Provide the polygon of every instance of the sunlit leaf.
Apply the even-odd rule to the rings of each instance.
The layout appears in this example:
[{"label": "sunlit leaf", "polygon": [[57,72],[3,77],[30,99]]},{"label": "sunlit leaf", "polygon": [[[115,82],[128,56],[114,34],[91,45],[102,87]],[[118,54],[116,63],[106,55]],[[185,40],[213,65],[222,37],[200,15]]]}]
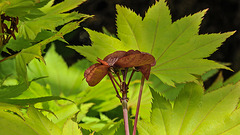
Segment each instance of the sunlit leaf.
[{"label": "sunlit leaf", "polygon": [[23,114],[20,109],[20,107],[15,105],[3,103],[0,103],[0,110],[3,111],[10,111],[16,113],[17,115],[22,117],[23,119]]},{"label": "sunlit leaf", "polygon": [[146,52],[154,56],[156,60],[156,64],[151,71],[164,83],[168,85],[175,86],[176,83],[181,83],[195,81],[198,79],[193,75],[201,75],[210,70],[222,68],[230,70],[230,69],[220,64],[210,60],[204,59],[208,57],[230,36],[235,33],[233,32],[199,35],[199,26],[207,10],[204,10],[176,21],[172,23],[170,13],[170,12],[165,1],[161,0],[149,8],[144,18],[137,15],[132,11],[124,7],[118,6],[116,7],[117,11],[117,34],[119,39],[87,29],[88,32],[93,43],[92,46],[77,46],[69,47],[74,49],[91,61],[94,61],[97,57],[102,58],[108,54],[115,52],[115,51],[138,50],[142,52]]},{"label": "sunlit leaf", "polygon": [[18,116],[10,113],[9,112],[1,111],[0,112],[0,134],[6,134],[10,135],[19,134],[25,134],[38,135],[38,131],[37,133],[30,125],[26,124],[24,120]]},{"label": "sunlit leaf", "polygon": [[184,87],[185,83],[177,84],[175,84],[175,87],[164,84],[159,78],[154,75],[152,75],[149,80],[150,81],[150,85],[149,83],[148,85],[155,90],[157,91],[155,92],[157,92],[167,99],[167,100],[174,101],[180,92]]},{"label": "sunlit leaf", "polygon": [[81,104],[80,107],[80,112],[78,112],[77,117],[77,121],[80,122],[85,116],[86,118],[86,115],[91,107],[95,104],[92,103],[88,103],[84,104]]},{"label": "sunlit leaf", "polygon": [[192,134],[210,134],[214,135],[231,133],[229,134],[236,134],[239,130],[239,121],[240,117],[238,108],[236,108],[239,102],[240,92],[239,93],[240,83],[233,85],[229,85],[208,93],[204,94],[204,90],[202,86],[192,83],[188,83],[181,91],[175,102],[173,106],[168,101],[153,90],[151,90],[153,97],[151,120],[150,122],[140,121],[138,127],[140,134]]},{"label": "sunlit leaf", "polygon": [[46,117],[36,109],[35,108],[31,106],[30,108],[29,106],[27,113],[29,117],[27,118],[26,119],[26,123],[28,123],[33,128],[34,128],[35,131],[39,134],[56,134],[60,135],[61,133],[61,129],[53,123]]},{"label": "sunlit leaf", "polygon": [[128,51],[129,49],[123,45],[123,43],[117,39],[113,37],[109,36],[106,35],[95,31],[89,30],[91,29],[86,29],[87,31],[90,35],[91,40],[94,41],[93,44],[93,46],[69,46],[67,47],[71,48],[75,50],[86,57],[86,58],[92,62],[96,63],[96,59],[98,56],[101,60],[102,59],[107,55],[112,53],[116,51],[122,50],[123,51]]},{"label": "sunlit leaf", "polygon": [[67,120],[67,119],[71,117],[79,111],[79,110],[76,104],[73,103],[66,105],[63,105],[65,106],[55,111],[54,112],[55,115],[53,115],[50,113],[47,115],[48,119],[49,119],[54,123],[58,125],[60,127],[62,127]]},{"label": "sunlit leaf", "polygon": [[224,84],[224,85],[232,83],[238,83],[236,82],[240,81],[240,71],[237,72],[232,76],[225,81]]},{"label": "sunlit leaf", "polygon": [[28,80],[27,74],[27,70],[26,66],[29,62],[35,58],[37,58],[43,61],[44,63],[44,60],[41,54],[41,52],[42,46],[43,46],[51,42],[60,38],[62,38],[62,36],[70,32],[78,27],[79,23],[80,22],[74,22],[70,23],[61,28],[56,34],[51,37],[50,37],[35,45],[28,48],[24,49],[19,53],[17,54],[16,59],[16,67],[19,78],[24,81],[27,82]]},{"label": "sunlit leaf", "polygon": [[63,128],[62,135],[82,135],[81,130],[79,128],[77,123],[72,121],[71,119],[68,119],[66,123],[64,124]]},{"label": "sunlit leaf", "polygon": [[34,47],[30,47],[26,49],[23,49],[16,57],[16,68],[19,79],[24,81],[26,83],[28,82],[27,71],[26,65],[33,59],[35,58],[39,58],[39,59],[43,60],[42,56],[41,55],[41,50],[40,46],[32,46]]}]

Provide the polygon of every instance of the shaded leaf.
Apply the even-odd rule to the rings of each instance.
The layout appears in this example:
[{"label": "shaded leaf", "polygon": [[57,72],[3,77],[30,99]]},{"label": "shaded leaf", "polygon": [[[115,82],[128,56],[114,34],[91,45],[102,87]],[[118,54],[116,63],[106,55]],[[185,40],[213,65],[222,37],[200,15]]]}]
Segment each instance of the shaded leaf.
[{"label": "shaded leaf", "polygon": [[17,85],[11,86],[4,86],[0,87],[0,98],[11,98],[16,97],[20,95],[25,91],[28,89],[28,85],[26,83],[22,83]]},{"label": "shaded leaf", "polygon": [[218,89],[219,88],[223,86],[223,83],[224,79],[222,73],[223,72],[220,72],[215,80],[207,90],[207,92]]},{"label": "shaded leaf", "polygon": [[35,3],[34,2],[36,1],[32,0],[3,0],[5,1],[1,1],[0,7],[1,11],[4,11],[7,15],[12,16],[18,16],[20,17],[25,15],[31,10]]},{"label": "shaded leaf", "polygon": [[42,31],[43,30],[48,30],[55,31],[55,28],[58,26],[63,25],[68,22],[79,19],[83,17],[89,17],[85,15],[75,12],[68,13],[64,13],[76,7],[83,2],[82,0],[78,1],[74,0],[67,0],[48,8],[47,9],[46,7],[44,11],[38,10],[44,13],[43,15],[32,19],[29,19],[21,20],[19,24],[19,35],[29,39],[34,40],[38,33]]},{"label": "shaded leaf", "polygon": [[2,98],[1,97],[0,102],[12,104],[19,105],[30,105],[35,104],[40,102],[44,102],[54,100],[67,100],[71,102],[72,102],[71,100],[57,96],[47,96],[45,97],[32,98],[26,99],[14,99]]},{"label": "shaded leaf", "polygon": [[19,51],[23,49],[27,48],[31,46],[31,43],[29,42],[30,41],[23,38],[18,38],[18,36],[16,40],[13,39],[9,40],[9,42],[5,45],[4,46],[3,51],[7,52],[9,51],[5,48],[9,48],[15,51]]}]

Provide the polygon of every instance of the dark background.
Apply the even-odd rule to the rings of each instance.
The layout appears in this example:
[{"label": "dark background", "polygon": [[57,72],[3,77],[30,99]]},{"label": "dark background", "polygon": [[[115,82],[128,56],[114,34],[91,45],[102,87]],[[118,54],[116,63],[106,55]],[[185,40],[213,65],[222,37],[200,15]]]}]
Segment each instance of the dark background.
[{"label": "dark background", "polygon": [[[220,48],[213,54],[208,58],[216,61],[223,62],[231,63],[230,67],[236,72],[240,70],[240,44],[239,46],[240,39],[239,37],[240,35],[238,31],[240,27],[240,0],[167,0],[172,16],[173,22],[187,15],[192,14],[204,9],[209,8],[208,12],[205,16],[200,28],[200,34],[224,32],[238,30],[235,34],[226,40]],[[115,5],[118,4],[123,5],[134,10],[138,14],[140,14],[143,18],[146,11],[156,0],[88,0],[74,10],[87,14],[94,15],[94,17],[87,20],[80,25],[97,31],[102,31],[102,27],[104,27],[110,32],[116,34],[116,25],[115,27],[116,12]],[[91,42],[86,31],[84,31],[82,27],[69,34],[65,37],[68,42],[72,45],[90,45]],[[78,54],[72,50],[59,47],[58,52],[62,53],[64,58],[68,63],[70,65],[83,57]],[[228,71],[223,71],[224,78],[227,78],[235,73]]]}]

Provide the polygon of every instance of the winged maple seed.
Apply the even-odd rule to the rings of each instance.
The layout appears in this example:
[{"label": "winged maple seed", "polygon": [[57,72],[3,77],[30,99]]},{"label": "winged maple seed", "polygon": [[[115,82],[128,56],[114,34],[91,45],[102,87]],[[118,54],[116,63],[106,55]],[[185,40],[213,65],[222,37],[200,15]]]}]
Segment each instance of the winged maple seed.
[{"label": "winged maple seed", "polygon": [[154,66],[156,62],[154,57],[150,54],[136,50],[131,50],[127,51],[117,51],[113,53],[108,55],[102,60],[100,58],[96,58],[99,63],[97,63],[91,66],[85,71],[84,76],[89,86],[94,86],[98,84],[105,76],[111,72],[116,73],[119,77],[119,75],[118,71],[122,71],[127,69],[129,68],[133,68],[133,70],[140,71],[148,81],[150,73],[150,71],[152,66]]}]

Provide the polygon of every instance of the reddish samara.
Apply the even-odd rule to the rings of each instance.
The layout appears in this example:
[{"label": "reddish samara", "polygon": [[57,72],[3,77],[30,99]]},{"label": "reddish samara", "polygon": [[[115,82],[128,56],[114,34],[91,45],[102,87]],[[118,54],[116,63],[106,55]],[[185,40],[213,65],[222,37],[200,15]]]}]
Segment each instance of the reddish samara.
[{"label": "reddish samara", "polygon": [[108,55],[102,60],[98,58],[97,61],[100,63],[97,63],[91,66],[85,71],[84,76],[89,86],[94,86],[100,82],[110,71],[109,68],[112,67],[118,69],[129,68],[134,67],[142,73],[147,80],[149,79],[150,71],[152,66],[154,66],[156,62],[154,57],[150,54],[138,51],[139,50],[130,50],[128,51],[117,51]]}]

